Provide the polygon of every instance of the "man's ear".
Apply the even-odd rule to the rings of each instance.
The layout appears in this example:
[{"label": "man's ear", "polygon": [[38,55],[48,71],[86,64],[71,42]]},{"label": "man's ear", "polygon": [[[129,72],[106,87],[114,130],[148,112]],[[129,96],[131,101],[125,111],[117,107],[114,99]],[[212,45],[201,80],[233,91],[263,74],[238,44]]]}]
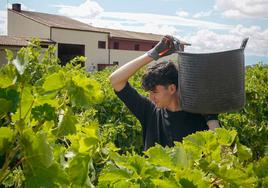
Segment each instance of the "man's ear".
[{"label": "man's ear", "polygon": [[170,94],[173,94],[177,92],[177,89],[175,84],[170,84],[172,85],[168,85],[170,86],[168,87],[170,92],[172,93]]}]

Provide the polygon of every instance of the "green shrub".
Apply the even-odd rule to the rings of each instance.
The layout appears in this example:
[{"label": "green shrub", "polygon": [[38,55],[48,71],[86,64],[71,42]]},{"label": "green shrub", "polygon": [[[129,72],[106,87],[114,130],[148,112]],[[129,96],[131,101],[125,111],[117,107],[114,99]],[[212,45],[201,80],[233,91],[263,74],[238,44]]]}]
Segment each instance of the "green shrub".
[{"label": "green shrub", "polygon": [[[183,143],[176,143],[176,147],[164,148],[158,145],[151,148],[143,154],[142,150],[141,129],[138,121],[115,95],[108,81],[108,77],[113,70],[108,69],[94,74],[88,74],[79,66],[73,66],[85,58],[76,58],[64,67],[61,67],[55,53],[55,46],[50,46],[43,55],[38,41],[34,41],[30,46],[21,49],[16,57],[9,51],[7,51],[9,63],[0,68],[0,187],[7,187],[45,188],[64,187],[166,187],[268,187],[268,157],[263,157],[266,153],[267,141],[267,66],[259,65],[247,68],[247,104],[244,109],[236,113],[221,114],[221,119],[225,128],[234,130],[218,129],[214,132],[209,131],[196,133],[184,138]],[[145,95],[140,86],[142,70],[129,81],[140,92]]]},{"label": "green shrub", "polygon": [[238,112],[221,114],[220,119],[223,126],[228,129],[236,129],[238,133],[241,142],[253,150],[253,159],[258,159],[268,154],[268,66],[259,63],[255,65],[246,67],[246,104],[244,108]]}]

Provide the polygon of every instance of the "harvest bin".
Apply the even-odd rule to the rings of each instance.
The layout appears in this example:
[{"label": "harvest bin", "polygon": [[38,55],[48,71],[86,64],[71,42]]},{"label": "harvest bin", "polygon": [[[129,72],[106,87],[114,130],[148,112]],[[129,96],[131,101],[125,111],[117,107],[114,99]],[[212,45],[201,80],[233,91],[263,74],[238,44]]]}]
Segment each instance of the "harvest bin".
[{"label": "harvest bin", "polygon": [[181,52],[178,52],[179,72],[179,96],[182,110],[194,113],[211,114],[234,111],[243,107],[246,101],[245,90],[245,73],[244,54],[244,50],[248,40],[248,38],[243,40],[240,48],[238,49],[227,51],[212,53],[203,53],[197,54]]}]

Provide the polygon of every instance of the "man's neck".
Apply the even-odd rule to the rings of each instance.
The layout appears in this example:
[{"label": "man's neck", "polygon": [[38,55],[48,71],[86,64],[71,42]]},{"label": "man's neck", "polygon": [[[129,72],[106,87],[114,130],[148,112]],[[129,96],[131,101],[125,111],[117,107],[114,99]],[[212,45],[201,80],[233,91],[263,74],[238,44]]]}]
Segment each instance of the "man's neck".
[{"label": "man's neck", "polygon": [[168,110],[172,112],[179,111],[181,111],[181,106],[180,105],[177,97],[176,96],[172,102],[171,100],[171,103],[165,108]]}]

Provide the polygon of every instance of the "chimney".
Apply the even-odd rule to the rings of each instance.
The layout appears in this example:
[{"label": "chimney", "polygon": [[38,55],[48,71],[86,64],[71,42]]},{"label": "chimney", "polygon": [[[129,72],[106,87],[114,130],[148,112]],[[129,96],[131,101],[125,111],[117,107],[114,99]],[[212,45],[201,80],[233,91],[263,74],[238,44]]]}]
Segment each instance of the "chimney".
[{"label": "chimney", "polygon": [[21,4],[17,3],[13,4],[12,5],[12,10],[19,12],[21,12]]}]

